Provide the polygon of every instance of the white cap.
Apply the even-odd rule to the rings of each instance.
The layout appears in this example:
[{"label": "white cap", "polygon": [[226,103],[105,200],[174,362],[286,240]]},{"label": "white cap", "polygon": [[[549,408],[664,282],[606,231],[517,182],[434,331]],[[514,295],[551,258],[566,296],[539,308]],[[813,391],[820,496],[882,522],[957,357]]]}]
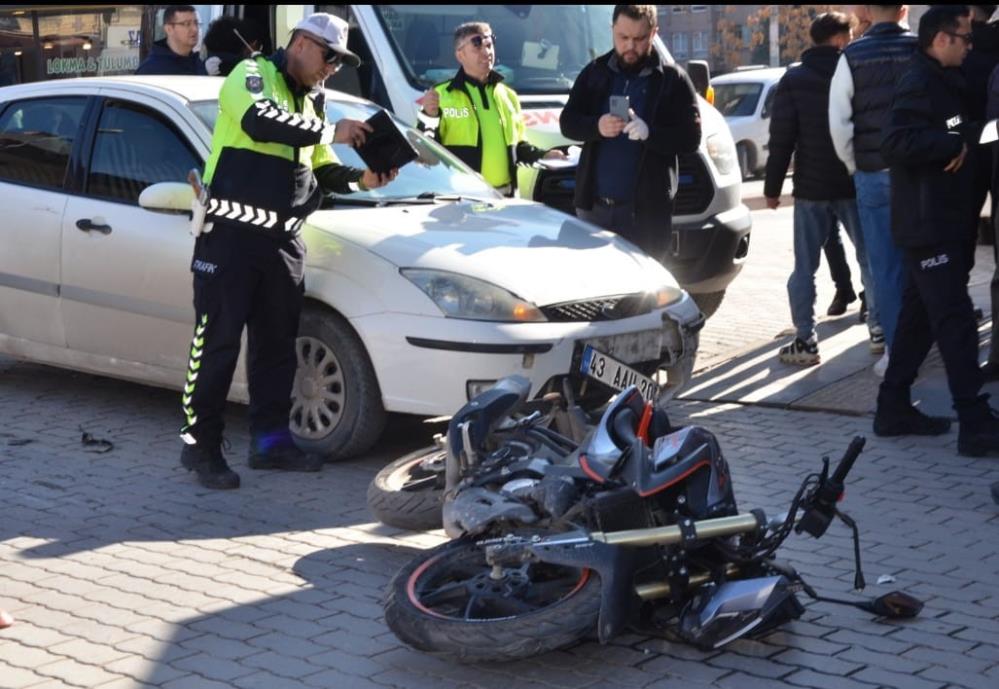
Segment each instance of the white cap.
[{"label": "white cap", "polygon": [[348,23],[344,20],[329,13],[315,13],[306,18],[296,25],[295,30],[305,31],[317,38],[331,49],[342,55],[345,64],[355,67],[360,66],[361,60],[357,55],[347,49]]}]

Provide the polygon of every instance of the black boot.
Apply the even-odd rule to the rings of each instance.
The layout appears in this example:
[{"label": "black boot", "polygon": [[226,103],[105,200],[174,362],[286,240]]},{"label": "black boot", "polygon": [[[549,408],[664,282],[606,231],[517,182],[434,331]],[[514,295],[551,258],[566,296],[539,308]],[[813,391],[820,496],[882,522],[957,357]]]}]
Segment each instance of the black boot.
[{"label": "black boot", "polygon": [[868,314],[868,310],[865,291],[859,292],[860,306],[858,317],[858,321],[862,324],[867,322]]},{"label": "black boot", "polygon": [[837,290],[831,303],[827,310],[827,315],[832,316],[838,316],[845,313],[847,305],[857,300],[857,296],[853,289],[851,288],[847,290]]},{"label": "black boot", "polygon": [[197,444],[185,444],[181,456],[181,463],[184,468],[195,472],[198,482],[206,488],[218,490],[238,489],[240,485],[240,478],[238,474],[230,469],[222,453],[221,444],[211,444],[199,443]]},{"label": "black boot", "polygon": [[882,390],[879,394],[873,428],[875,434],[881,437],[912,435],[935,436],[947,433],[950,429],[951,422],[948,418],[928,416],[920,411],[912,405],[908,394],[889,395]]},{"label": "black boot", "polygon": [[999,414],[984,401],[980,401],[977,405],[967,409],[959,410],[958,454],[965,456],[979,457],[992,453],[999,453]]},{"label": "black boot", "polygon": [[999,362],[987,361],[981,368],[982,375],[985,382],[992,382],[999,381]]},{"label": "black boot", "polygon": [[251,440],[248,464],[251,469],[260,470],[275,470],[309,472],[317,472],[321,470],[324,462],[322,457],[304,452],[295,445],[288,433],[272,436],[257,437]]}]

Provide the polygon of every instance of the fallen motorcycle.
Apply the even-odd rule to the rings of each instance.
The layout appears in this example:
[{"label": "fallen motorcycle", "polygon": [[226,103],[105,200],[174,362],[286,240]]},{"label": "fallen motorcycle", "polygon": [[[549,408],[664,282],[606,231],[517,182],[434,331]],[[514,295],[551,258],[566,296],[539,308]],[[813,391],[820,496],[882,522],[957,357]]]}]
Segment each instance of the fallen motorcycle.
[{"label": "fallen motorcycle", "polygon": [[[491,410],[491,423],[481,439],[481,448],[487,452],[504,446],[527,453],[535,453],[547,441],[558,443],[571,441],[565,454],[574,450],[590,429],[591,418],[576,401],[567,386],[562,393],[549,394],[538,400],[525,401],[521,396],[520,384],[511,377],[502,380],[475,398],[473,408],[489,406]],[[412,452],[388,464],[377,473],[368,486],[367,503],[370,513],[381,523],[400,528],[419,531],[442,528],[442,511],[446,477],[447,439],[438,433],[432,445]],[[556,432],[553,436],[545,431],[549,428]]]},{"label": "fallen motorcycle", "polygon": [[[851,601],[819,596],[791,566],[774,558],[777,550],[793,530],[821,538],[836,517],[853,529],[857,589],[864,588],[857,525],[837,508],[845,480],[865,441],[855,437],[832,475],[826,458],[821,472],[805,477],[786,515],[769,521],[761,510],[738,512],[728,466],[712,433],[698,426],[672,428],[664,412],[643,401],[636,388],[627,389],[614,400],[584,443],[572,450],[573,442],[546,428],[545,440],[514,438],[488,451],[484,443],[526,397],[526,381],[505,380],[502,391],[468,403],[451,421],[447,437],[444,527],[455,540],[421,553],[394,576],[385,607],[385,620],[397,637],[414,648],[470,661],[505,660],[530,656],[564,646],[595,632],[603,644],[630,625],[640,625],[704,648],[717,648],[745,635],[769,630],[802,614],[799,591],[819,601],[851,605],[888,618],[914,617],[923,603],[897,590],[873,600]],[[537,429],[521,418],[518,431],[529,435]]]}]

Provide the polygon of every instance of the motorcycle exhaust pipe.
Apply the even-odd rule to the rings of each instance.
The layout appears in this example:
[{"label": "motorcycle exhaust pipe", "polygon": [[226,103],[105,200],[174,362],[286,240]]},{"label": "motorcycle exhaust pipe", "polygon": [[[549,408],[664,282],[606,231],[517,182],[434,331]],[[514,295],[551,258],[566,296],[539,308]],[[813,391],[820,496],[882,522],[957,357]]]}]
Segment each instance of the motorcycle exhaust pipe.
[{"label": "motorcycle exhaust pipe", "polygon": [[[672,545],[685,541],[685,529],[677,525],[659,527],[608,532],[594,532],[590,535],[593,540],[613,545],[641,547],[655,545]],[[691,522],[686,531],[693,534],[693,540],[704,540],[760,530],[766,527],[755,514],[748,513],[734,516],[703,520]]]}]

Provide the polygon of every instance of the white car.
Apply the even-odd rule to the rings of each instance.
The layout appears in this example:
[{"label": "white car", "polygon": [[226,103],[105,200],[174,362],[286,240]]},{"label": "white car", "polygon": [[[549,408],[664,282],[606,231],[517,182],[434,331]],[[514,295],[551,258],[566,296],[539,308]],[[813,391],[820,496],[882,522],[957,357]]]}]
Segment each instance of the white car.
[{"label": "white car", "polygon": [[725,117],[736,145],[739,167],[745,180],[764,171],[768,159],[770,114],[778,83],[785,72],[785,67],[773,68],[746,68],[710,79],[715,94],[714,105]]},{"label": "white car", "polygon": [[[566,379],[578,393],[609,390],[664,368],[668,394],[684,384],[690,375],[703,316],[665,268],[623,239],[540,204],[502,198],[442,147],[397,122],[421,156],[384,189],[330,199],[303,227],[307,247],[306,304],[301,323],[291,428],[303,447],[338,458],[370,448],[384,427],[386,411],[432,416],[450,414],[489,383],[514,372],[530,378],[534,395],[560,389]],[[206,77],[112,77],[34,83],[0,89],[0,200],[5,214],[0,255],[0,352],[25,359],[179,389],[183,381],[193,326],[191,258],[194,241],[188,230],[192,193],[184,181],[190,168],[201,168],[209,150],[221,79]],[[365,119],[378,110],[372,103],[330,91],[326,100],[329,119]],[[244,366],[240,365],[229,398],[247,400]],[[352,148],[334,147],[344,164],[363,166]]]}]

